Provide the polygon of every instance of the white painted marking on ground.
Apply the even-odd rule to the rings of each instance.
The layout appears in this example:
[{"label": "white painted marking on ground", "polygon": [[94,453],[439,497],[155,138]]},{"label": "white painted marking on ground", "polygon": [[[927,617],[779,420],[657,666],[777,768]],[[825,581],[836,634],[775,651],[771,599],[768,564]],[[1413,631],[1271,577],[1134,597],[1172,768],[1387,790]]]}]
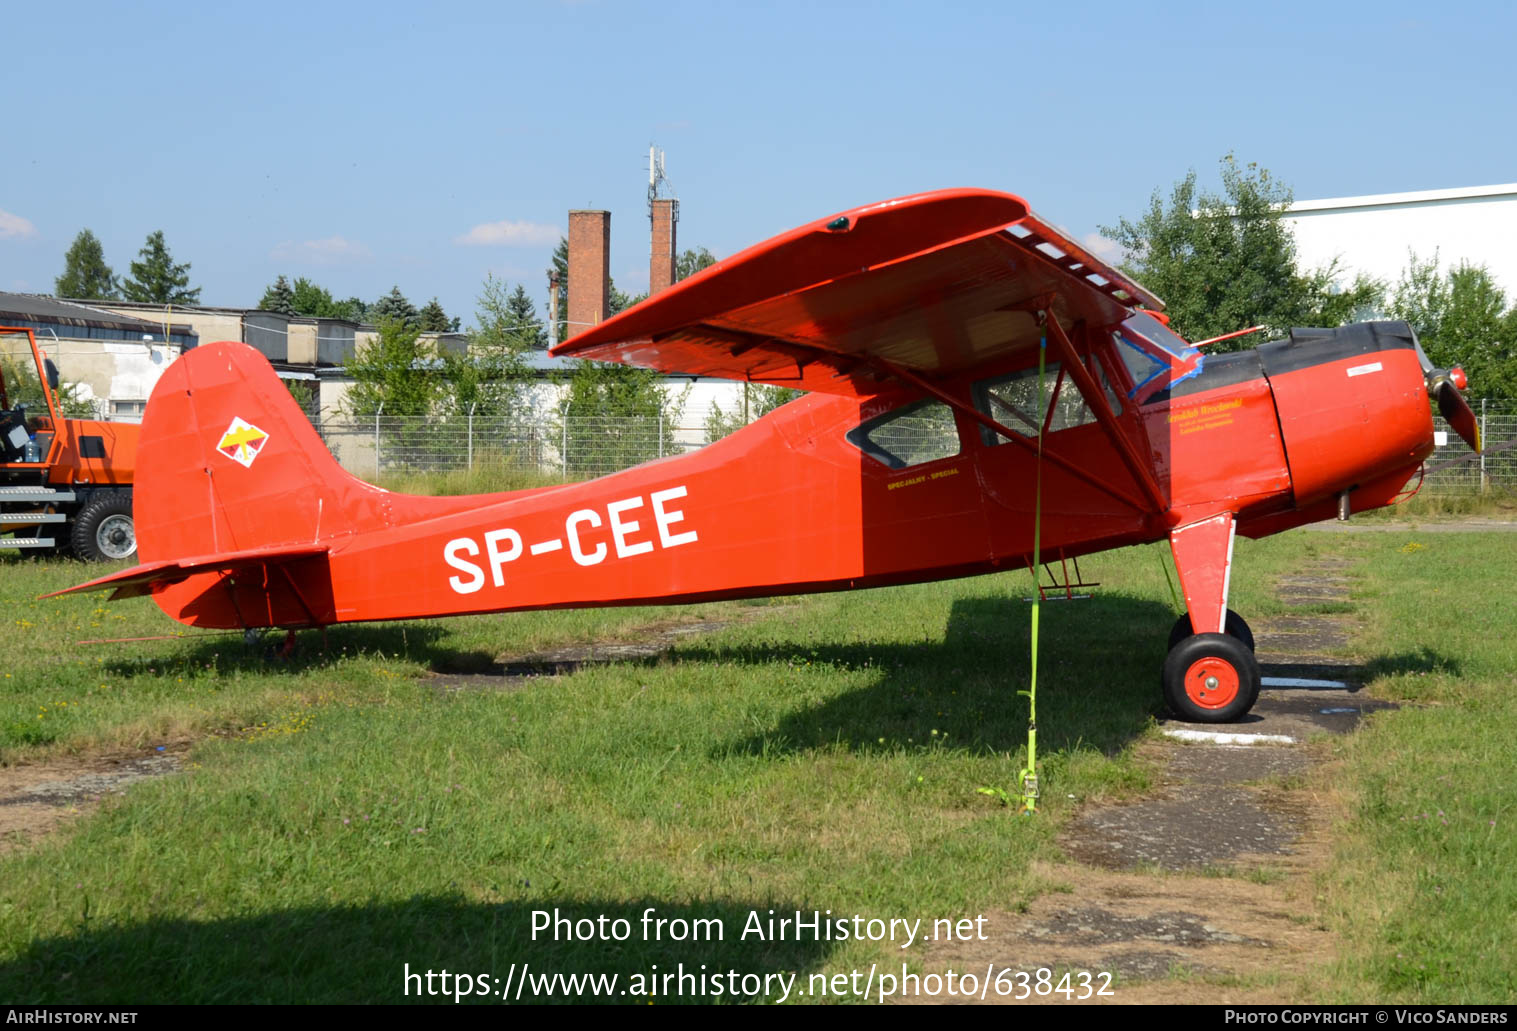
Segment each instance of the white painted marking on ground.
[{"label": "white painted marking on ground", "polygon": [[548,541],[535,543],[530,546],[530,554],[534,556],[550,552],[561,550],[563,546],[563,542],[560,538]]},{"label": "white painted marking on ground", "polygon": [[1347,689],[1349,685],[1344,681],[1301,678],[1279,677],[1262,677],[1261,685],[1267,687],[1283,687],[1329,689]]},{"label": "white painted marking on ground", "polygon": [[1358,713],[1360,710],[1356,708],[1344,707],[1329,707],[1320,709],[1319,714],[1349,714]]},{"label": "white painted marking on ground", "polygon": [[1296,743],[1295,739],[1284,735],[1228,733],[1222,732],[1207,732],[1181,728],[1163,729],[1162,734],[1181,740],[1229,745],[1279,744],[1292,745]]}]

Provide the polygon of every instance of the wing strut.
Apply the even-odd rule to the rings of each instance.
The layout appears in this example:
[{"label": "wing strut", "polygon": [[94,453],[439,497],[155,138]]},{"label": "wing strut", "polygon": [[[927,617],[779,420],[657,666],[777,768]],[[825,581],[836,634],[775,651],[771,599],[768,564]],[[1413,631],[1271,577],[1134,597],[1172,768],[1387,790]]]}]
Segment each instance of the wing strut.
[{"label": "wing strut", "polygon": [[1125,464],[1158,512],[1163,512],[1169,507],[1151,468],[1140,459],[1131,441],[1122,431],[1104,393],[1076,353],[1074,347],[1055,317],[1047,317],[1046,322],[1066,368],[1070,372]]}]

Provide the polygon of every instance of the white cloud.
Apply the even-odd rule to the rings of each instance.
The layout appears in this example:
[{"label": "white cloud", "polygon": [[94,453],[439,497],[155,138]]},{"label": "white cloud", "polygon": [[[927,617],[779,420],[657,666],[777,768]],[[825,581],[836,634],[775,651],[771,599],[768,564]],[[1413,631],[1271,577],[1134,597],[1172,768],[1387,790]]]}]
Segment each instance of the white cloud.
[{"label": "white cloud", "polygon": [[496,222],[479,224],[454,239],[455,244],[466,246],[544,246],[556,243],[563,234],[558,226],[518,221],[503,220]]},{"label": "white cloud", "polygon": [[370,251],[361,244],[336,235],[328,238],[300,242],[290,241],[281,242],[271,250],[270,257],[275,260],[324,265],[330,265],[361,260],[370,256]]},{"label": "white cloud", "polygon": [[1127,255],[1125,249],[1117,242],[1105,237],[1097,232],[1091,232],[1082,237],[1080,242],[1092,255],[1113,266],[1118,265],[1126,259]]},{"label": "white cloud", "polygon": [[0,239],[11,238],[24,238],[36,235],[37,231],[34,225],[27,219],[0,209]]}]

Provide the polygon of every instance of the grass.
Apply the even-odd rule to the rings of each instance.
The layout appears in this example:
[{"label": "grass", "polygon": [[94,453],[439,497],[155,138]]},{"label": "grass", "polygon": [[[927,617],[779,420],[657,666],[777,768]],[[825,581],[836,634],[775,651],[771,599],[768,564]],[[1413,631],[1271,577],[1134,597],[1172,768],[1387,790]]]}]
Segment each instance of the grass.
[{"label": "grass", "polygon": [[1403,503],[1353,514],[1353,519],[1375,522],[1443,521],[1473,518],[1505,520],[1517,519],[1517,494],[1505,489],[1496,488],[1485,492],[1475,489],[1423,490]]},{"label": "grass", "polygon": [[[91,596],[36,602],[35,595],[99,572],[73,563],[1,560],[0,745],[6,762],[193,740],[188,771],[134,788],[55,836],[0,857],[0,997],[37,1002],[402,1002],[404,969],[493,972],[527,961],[539,972],[637,974],[698,965],[753,974],[834,972],[913,955],[885,943],[741,937],[751,916],[832,910],[832,915],[933,920],[1003,913],[1059,889],[1057,832],[1079,803],[1147,791],[1151,773],[1133,754],[1159,710],[1156,672],[1174,610],[1156,547],[1102,555],[1088,570],[1106,583],[1092,602],[1044,605],[1039,711],[1044,801],[1039,819],[1018,818],[980,787],[1011,791],[1025,740],[1026,574],[745,605],[520,614],[330,630],[325,650],[311,633],[288,664],[224,635],[86,647],[79,639],[169,634],[176,628],[145,598],[108,606]],[[1323,552],[1358,556],[1375,690],[1438,706],[1392,712],[1346,743],[1340,791],[1354,800],[1324,902],[1346,938],[1344,977],[1395,997],[1510,999],[1511,930],[1489,914],[1512,911],[1512,838],[1480,837],[1481,821],[1511,819],[1513,708],[1499,684],[1514,655],[1499,640],[1514,562],[1491,535],[1430,536],[1408,552],[1400,535],[1297,534],[1238,545],[1232,605],[1256,619],[1279,609],[1267,585]],[[430,672],[483,670],[503,657],[567,643],[622,637],[676,618],[726,618],[754,616],[679,645],[660,659],[609,664],[503,691],[439,691],[425,681]],[[533,939],[533,923],[551,915],[628,920],[628,941]],[[640,920],[651,907],[654,919],[718,921],[723,941],[644,940]],[[1399,821],[1439,801],[1451,824]],[[1394,956],[1411,950],[1431,966],[1420,982]],[[1440,641],[1431,660],[1405,640]],[[1489,609],[1473,622],[1464,609],[1479,600]]]},{"label": "grass", "polygon": [[[1517,618],[1517,552],[1510,534],[1413,534],[1356,536],[1368,622],[1361,642],[1377,695],[1405,703],[1400,711],[1377,715],[1371,731],[1343,738],[1340,791],[1347,812],[1327,886],[1330,911],[1345,938],[1342,980],[1370,984],[1380,999],[1417,1003],[1512,1002],[1517,995],[1517,809],[1517,694],[1512,690],[1517,648],[1510,629]],[[1408,639],[1436,644],[1407,646]]]},{"label": "grass", "polygon": [[515,461],[483,455],[476,460],[471,468],[444,472],[424,471],[394,472],[386,473],[373,482],[391,492],[454,496],[510,491],[558,485],[569,481],[554,473],[528,468]]}]

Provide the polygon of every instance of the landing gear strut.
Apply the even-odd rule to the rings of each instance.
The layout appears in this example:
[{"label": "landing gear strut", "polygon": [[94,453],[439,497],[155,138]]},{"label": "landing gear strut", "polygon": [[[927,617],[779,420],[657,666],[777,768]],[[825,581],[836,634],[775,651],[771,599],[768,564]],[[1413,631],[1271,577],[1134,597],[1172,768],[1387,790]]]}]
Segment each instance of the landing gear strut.
[{"label": "landing gear strut", "polygon": [[1240,720],[1256,703],[1261,683],[1260,667],[1255,657],[1253,634],[1244,619],[1226,607],[1235,526],[1232,513],[1223,513],[1170,531],[1172,551],[1188,610],[1176,622],[1169,636],[1169,650],[1162,672],[1163,693],[1168,708],[1181,720],[1199,723],[1225,723]]}]

